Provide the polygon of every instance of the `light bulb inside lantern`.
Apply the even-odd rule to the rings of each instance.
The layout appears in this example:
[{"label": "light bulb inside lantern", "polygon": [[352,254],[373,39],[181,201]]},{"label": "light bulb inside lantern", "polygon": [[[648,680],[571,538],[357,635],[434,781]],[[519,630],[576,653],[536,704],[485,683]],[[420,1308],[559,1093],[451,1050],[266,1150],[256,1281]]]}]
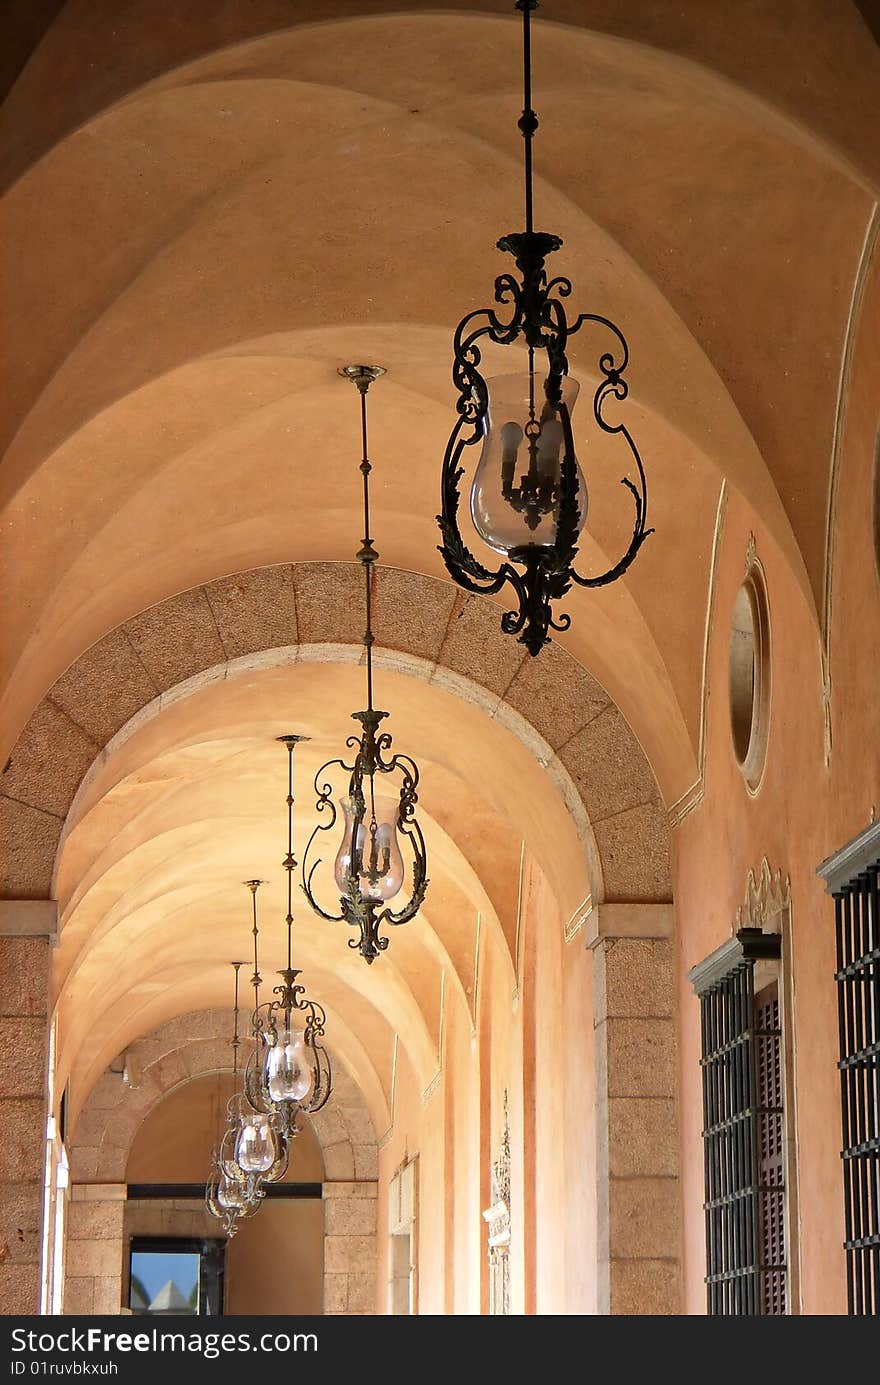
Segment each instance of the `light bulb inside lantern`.
[{"label": "light bulb inside lantern", "polygon": [[335,860],[335,878],[340,891],[346,896],[353,879],[361,898],[379,903],[390,900],[400,891],[404,880],[404,866],[397,835],[399,804],[394,800],[376,797],[372,799],[368,789],[365,812],[359,822],[349,798],[339,800],[345,820],[344,835]]},{"label": "light bulb inside lantern", "polygon": [[242,1117],[235,1149],[236,1162],[245,1173],[264,1173],[272,1166],[277,1156],[275,1137],[269,1116],[261,1113],[256,1113]]},{"label": "light bulb inside lantern", "polygon": [[[470,495],[471,514],[475,528],[486,543],[500,554],[531,547],[552,547],[556,540],[562,462],[564,458],[564,433],[557,409],[547,401],[540,380],[523,373],[496,377],[487,381],[489,399],[481,456],[475,472]],[[584,477],[575,457],[578,484],[576,533],[580,533],[587,519],[587,491]],[[571,415],[579,390],[579,383],[567,375],[562,382],[562,401]]]},{"label": "light bulb inside lantern", "polygon": [[269,1095],[273,1102],[302,1101],[312,1089],[313,1075],[308,1052],[302,1031],[285,1028],[276,1042],[268,1049],[266,1063],[266,1078]]},{"label": "light bulb inside lantern", "polygon": [[220,1207],[228,1211],[241,1211],[244,1207],[244,1199],[242,1191],[237,1182],[224,1174],[217,1185],[216,1200]]}]

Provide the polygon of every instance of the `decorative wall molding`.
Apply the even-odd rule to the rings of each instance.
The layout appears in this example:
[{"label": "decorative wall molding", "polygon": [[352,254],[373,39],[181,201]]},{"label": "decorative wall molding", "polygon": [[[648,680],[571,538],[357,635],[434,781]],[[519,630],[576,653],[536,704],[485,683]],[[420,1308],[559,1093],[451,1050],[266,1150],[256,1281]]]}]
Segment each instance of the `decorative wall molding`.
[{"label": "decorative wall molding", "polygon": [[832,895],[843,889],[863,872],[880,860],[880,822],[873,821],[854,838],[820,864],[817,868],[817,873],[825,882],[827,892]]},{"label": "decorative wall molding", "polygon": [[581,929],[593,910],[593,903],[592,898],[589,894],[583,902],[577,907],[563,927],[564,942],[567,944],[571,942]]},{"label": "decorative wall molding", "polygon": [[840,452],[859,317],[870,267],[880,234],[880,204],[875,202],[868,220],[859,261],[854,278],[841,358],[832,440],[826,512],[820,642],[821,682],[820,691],[825,721],[825,766],[829,766],[832,752],[832,715],[831,645],[834,555],[837,501],[840,466]]},{"label": "decorative wall molding", "polygon": [[744,903],[738,907],[736,917],[738,929],[755,928],[767,931],[771,921],[791,905],[790,880],[788,875],[783,876],[781,870],[772,871],[766,857],[763,857],[757,876],[752,869],[748,874]]},{"label": "decorative wall molding", "polygon": [[492,1204],[481,1214],[488,1225],[489,1281],[489,1315],[510,1315],[510,1276],[509,1253],[511,1236],[510,1205],[511,1161],[508,1104],[508,1091],[504,1090],[504,1123],[500,1151],[492,1165],[491,1178]]},{"label": "decorative wall molding", "polygon": [[728,485],[725,477],[721,484],[716,512],[709,575],[702,658],[700,715],[698,749],[698,779],[669,809],[670,828],[676,827],[687,815],[698,807],[703,800],[706,747],[706,735],[708,704],[708,668],[711,639],[714,627],[714,614],[718,559],[727,505]]},{"label": "decorative wall molding", "polygon": [[58,905],[56,900],[10,899],[0,901],[0,937],[47,937],[53,946],[57,945],[59,928]]}]

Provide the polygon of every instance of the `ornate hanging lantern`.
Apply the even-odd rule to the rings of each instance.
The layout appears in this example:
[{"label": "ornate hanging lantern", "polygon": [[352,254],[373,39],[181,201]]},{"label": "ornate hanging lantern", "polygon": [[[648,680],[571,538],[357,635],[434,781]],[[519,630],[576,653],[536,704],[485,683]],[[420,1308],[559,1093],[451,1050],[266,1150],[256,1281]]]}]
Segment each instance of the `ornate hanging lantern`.
[{"label": "ornate hanging lantern", "polygon": [[[315,779],[318,812],[326,819],[317,824],[304,852],[303,887],[311,905],[322,918],[338,921],[343,919],[360,933],[348,941],[370,964],[388,945],[389,939],[379,931],[383,922],[399,926],[414,917],[423,901],[428,883],[424,837],[415,815],[419,777],[417,765],[410,756],[390,752],[393,737],[379,727],[389,713],[374,708],[372,662],[372,573],[379,556],[370,537],[369,480],[372,469],[367,448],[367,394],[370,384],[387,372],[380,366],[352,365],[341,368],[340,374],[354,383],[360,394],[361,412],[364,537],[357,556],[363,567],[365,580],[365,649],[367,708],[351,715],[363,728],[345,743],[356,752],[350,764],[342,757],[323,764]],[[332,830],[338,818],[332,776],[341,771],[348,776],[347,794],[338,800],[344,819],[344,832],[336,854],[334,876],[340,895],[340,914],[330,913],[316,900],[312,881],[322,858],[309,859],[317,834]],[[406,873],[400,839],[404,841],[412,858],[411,888],[407,902],[396,910],[390,906],[403,887]]]},{"label": "ornate hanging lantern", "polygon": [[[502,307],[478,309],[464,316],[454,335],[453,380],[458,391],[457,419],[447,444],[442,470],[441,553],[454,582],[471,593],[494,594],[510,583],[519,604],[501,617],[502,631],[516,635],[534,657],[549,640],[549,630],[568,630],[571,616],[554,614],[553,606],[574,584],[587,588],[603,587],[625,574],[647,536],[647,481],[638,449],[626,425],[606,419],[604,411],[610,396],[622,402],[629,392],[624,376],[630,358],[625,336],[611,320],[594,313],[582,313],[569,322],[565,305],[573,286],[562,275],[548,280],[545,262],[563,243],[559,236],[533,230],[532,142],[539,120],[531,105],[530,15],[538,0],[515,0],[523,19],[524,108],[518,125],[525,142],[525,231],[502,236],[496,246],[514,257],[518,274],[504,272],[495,280],[495,302]],[[613,341],[598,358],[599,380],[593,399],[593,416],[601,432],[622,437],[635,463],[638,480],[621,480],[634,499],[635,515],[632,537],[624,554],[606,572],[587,577],[574,570],[579,538],[588,514],[587,486],[575,453],[571,417],[580,385],[568,375],[568,340],[588,322],[609,332]],[[470,508],[474,528],[486,544],[506,559],[495,569],[486,566],[469,550],[458,527],[463,450],[481,443],[481,454],[471,483]],[[522,340],[528,349],[527,369],[487,380],[480,371],[482,339],[505,347]]]},{"label": "ornate hanging lantern", "polygon": [[212,1152],[211,1169],[205,1191],[205,1202],[208,1212],[222,1223],[228,1239],[234,1236],[240,1219],[252,1215],[257,1210],[264,1195],[261,1184],[268,1178],[283,1176],[287,1165],[286,1147],[278,1142],[271,1127],[258,1132],[259,1145],[251,1138],[245,1138],[243,1161],[239,1159],[238,1148],[242,1135],[242,1124],[249,1113],[242,1092],[237,1090],[239,1035],[239,973],[243,962],[232,962],[235,971],[233,1050],[233,1092],[227,1103],[227,1122],[219,1143]]},{"label": "ornate hanging lantern", "polygon": [[301,971],[293,968],[293,873],[298,864],[293,853],[293,817],[294,803],[293,758],[296,745],[307,737],[291,734],[278,738],[288,751],[288,844],[283,864],[287,877],[287,967],[279,972],[283,983],[273,989],[272,999],[260,1005],[258,973],[256,891],[261,881],[247,882],[253,893],[254,974],[255,1000],[253,1030],[257,1043],[247,1070],[246,1091],[256,1112],[271,1113],[285,1143],[296,1137],[298,1113],[314,1114],[326,1104],[332,1088],[332,1070],[329,1056],[323,1044],[325,1013],[322,1006],[307,996],[306,989],[298,980]]}]

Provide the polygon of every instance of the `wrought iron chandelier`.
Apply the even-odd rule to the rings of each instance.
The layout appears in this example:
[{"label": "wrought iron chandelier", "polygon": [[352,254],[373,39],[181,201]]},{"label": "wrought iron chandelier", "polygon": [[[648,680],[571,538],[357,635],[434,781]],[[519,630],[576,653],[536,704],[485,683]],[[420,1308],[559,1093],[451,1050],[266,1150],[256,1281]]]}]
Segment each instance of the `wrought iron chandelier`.
[{"label": "wrought iron chandelier", "polygon": [[[342,757],[326,762],[316,774],[317,811],[327,820],[319,820],[308,842],[303,860],[303,888],[315,912],[327,920],[344,921],[359,930],[359,937],[349,939],[349,946],[358,949],[368,964],[388,947],[389,939],[379,931],[383,922],[399,926],[413,918],[422,904],[427,886],[427,864],[424,837],[415,815],[419,775],[415,761],[407,755],[391,752],[391,733],[379,729],[388,712],[374,709],[372,659],[372,573],[379,556],[370,537],[369,481],[371,471],[367,443],[367,393],[372,382],[386,373],[383,367],[351,364],[338,372],[359,390],[361,411],[364,538],[356,556],[363,566],[365,583],[365,649],[367,708],[351,715],[361,726],[361,734],[349,737],[345,744],[356,752],[350,764]],[[316,900],[312,881],[322,858],[309,859],[317,834],[332,830],[338,818],[331,775],[340,771],[349,775],[347,796],[338,800],[344,816],[344,832],[335,860],[335,880],[340,892],[340,914],[330,913]],[[412,855],[411,889],[407,903],[395,910],[390,906],[403,887],[406,874],[400,838],[404,838]],[[394,789],[397,775],[401,785],[393,798],[382,795],[383,783]]]},{"label": "wrought iron chandelier", "polygon": [[287,878],[287,967],[278,972],[283,983],[273,989],[272,998],[261,1004],[259,998],[260,975],[258,967],[256,893],[260,881],[248,882],[254,897],[253,912],[255,1005],[252,1031],[257,1042],[246,1069],[245,1091],[255,1111],[271,1116],[284,1142],[292,1140],[297,1132],[296,1117],[301,1113],[314,1114],[326,1104],[332,1088],[332,1069],[329,1056],[322,1042],[326,1017],[322,1006],[307,996],[305,986],[299,983],[300,970],[293,967],[293,874],[298,864],[293,853],[294,776],[293,765],[296,745],[307,738],[293,733],[278,738],[288,751],[288,840],[283,865]]},{"label": "wrought iron chandelier", "polygon": [[[493,595],[510,583],[519,605],[501,616],[502,631],[516,635],[534,657],[549,640],[549,630],[567,631],[572,617],[554,613],[553,604],[575,584],[589,589],[608,585],[626,572],[651,530],[647,528],[647,483],[639,451],[625,423],[611,423],[603,413],[609,398],[624,401],[629,391],[624,377],[630,351],[622,331],[606,317],[586,312],[569,321],[564,304],[573,287],[566,277],[548,278],[544,261],[563,244],[559,236],[533,230],[532,143],[539,121],[531,105],[530,15],[538,0],[515,0],[523,19],[524,109],[518,123],[525,149],[525,231],[502,236],[496,247],[513,255],[520,277],[508,270],[495,279],[495,308],[476,309],[461,319],[454,336],[453,380],[458,392],[457,416],[443,460],[439,550],[454,581],[468,592]],[[588,322],[609,331],[614,341],[598,358],[599,380],[593,399],[594,420],[603,433],[622,436],[636,464],[638,482],[622,478],[635,503],[635,522],[628,548],[615,564],[599,575],[583,576],[573,568],[588,509],[587,487],[575,454],[571,415],[580,385],[568,374],[567,342]],[[479,537],[505,560],[493,571],[469,550],[458,524],[463,449],[480,443],[483,448],[471,483],[470,514]],[[506,347],[523,339],[528,349],[528,370],[486,380],[480,371],[482,339]]]}]

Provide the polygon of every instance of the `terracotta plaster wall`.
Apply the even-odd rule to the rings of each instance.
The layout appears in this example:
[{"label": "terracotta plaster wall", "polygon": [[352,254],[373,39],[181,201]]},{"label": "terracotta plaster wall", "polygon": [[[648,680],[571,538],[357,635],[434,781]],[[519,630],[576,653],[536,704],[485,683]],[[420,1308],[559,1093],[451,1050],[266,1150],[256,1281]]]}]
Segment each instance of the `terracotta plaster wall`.
[{"label": "terracotta plaster wall", "polygon": [[[880,394],[880,277],[875,270],[866,282],[856,325],[837,455],[836,523],[831,567],[830,636],[831,735],[830,762],[826,764],[820,637],[786,565],[749,508],[733,493],[729,498],[719,554],[708,668],[705,797],[674,833],[674,880],[680,937],[681,1113],[687,1311],[705,1312],[699,1027],[699,1008],[685,972],[732,934],[750,870],[758,871],[762,858],[791,879],[792,964],[794,971],[794,1028],[800,1218],[801,1312],[815,1314],[846,1312],[842,1180],[840,1170],[840,1110],[833,904],[815,873],[817,865],[862,830],[880,807],[880,717],[876,657],[880,633],[880,593],[872,530],[873,462]],[[728,639],[734,597],[743,577],[750,533],[766,575],[771,627],[772,698],[768,753],[763,781],[755,797],[748,793],[733,757],[727,694]]]},{"label": "terracotta plaster wall", "polygon": [[501,1153],[506,1109],[510,1135],[510,1293],[512,1314],[592,1313],[596,1304],[596,1224],[592,964],[581,931],[572,932],[566,942],[558,905],[534,860],[523,860],[516,976],[508,955],[489,933],[483,933],[475,963],[475,986],[464,993],[448,986],[445,998],[440,1076],[421,1091],[403,1047],[398,1051],[391,1131],[380,1149],[378,1312],[386,1312],[389,1274],[388,1185],[401,1164],[418,1155],[417,1232],[418,1312],[472,1314],[488,1311],[488,1232],[482,1213],[492,1203],[491,1168]]}]

